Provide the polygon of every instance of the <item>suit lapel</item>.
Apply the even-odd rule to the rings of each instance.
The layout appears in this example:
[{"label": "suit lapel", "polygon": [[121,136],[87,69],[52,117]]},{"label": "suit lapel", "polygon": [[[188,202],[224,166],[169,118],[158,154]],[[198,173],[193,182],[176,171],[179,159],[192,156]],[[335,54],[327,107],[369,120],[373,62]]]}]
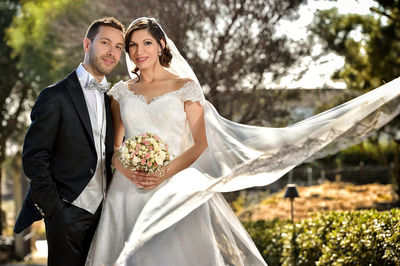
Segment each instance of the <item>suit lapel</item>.
[{"label": "suit lapel", "polygon": [[106,117],[105,117],[107,122],[106,127],[106,135],[109,135],[109,133],[112,133],[113,128],[112,124],[112,120],[110,104],[110,100],[106,93],[105,95],[104,93],[104,97],[105,113]]},{"label": "suit lapel", "polygon": [[75,71],[74,70],[67,78],[67,88],[70,95],[73,103],[81,121],[83,125],[91,139],[93,146],[94,144],[94,140],[93,133],[91,125],[90,118],[87,106],[82,89],[81,87]]},{"label": "suit lapel", "polygon": [[106,148],[105,146],[106,152],[106,161],[109,165],[107,177],[107,186],[110,184],[112,176],[111,169],[111,158],[113,153],[113,149],[114,145],[113,146],[114,141],[113,126],[112,118],[110,105],[110,101],[109,97],[105,94],[104,96],[104,100],[106,113]]}]

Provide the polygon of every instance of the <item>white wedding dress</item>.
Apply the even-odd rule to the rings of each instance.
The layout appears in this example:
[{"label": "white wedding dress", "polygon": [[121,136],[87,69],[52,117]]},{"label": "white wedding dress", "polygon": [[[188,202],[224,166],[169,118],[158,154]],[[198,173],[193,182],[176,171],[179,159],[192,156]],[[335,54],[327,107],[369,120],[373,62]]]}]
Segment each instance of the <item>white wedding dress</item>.
[{"label": "white wedding dress", "polygon": [[[87,265],[189,266],[217,265],[254,266],[266,264],[249,236],[223,198],[220,193],[271,184],[299,164],[334,153],[361,141],[389,122],[400,113],[400,77],[341,105],[287,127],[275,128],[248,126],[232,122],[221,117],[210,103],[205,100],[200,84],[191,68],[170,39],[164,33],[173,57],[170,66],[166,70],[182,78],[190,78],[194,82],[188,82],[178,90],[155,98],[147,104],[145,98],[130,91],[126,82],[119,82],[107,93],[119,102],[121,115],[125,128],[125,137],[132,137],[145,132],[155,133],[167,143],[173,156],[177,156],[193,145],[184,110],[184,101],[199,102],[203,107],[208,147],[190,167],[181,171],[153,190],[140,190],[116,170],[103,206],[101,218],[88,255]],[[126,53],[128,73],[134,78],[135,65]],[[132,22],[129,28],[141,19],[149,19],[158,24],[154,18],[138,18]]]},{"label": "white wedding dress", "polygon": [[[145,132],[155,133],[169,144],[172,156],[177,156],[193,145],[184,110],[184,101],[197,101],[203,106],[207,137],[208,147],[192,166],[181,171],[155,189],[148,191],[139,189],[116,170],[107,195],[99,224],[88,255],[87,265],[134,265],[147,266],[246,265],[253,266],[266,264],[249,236],[219,192],[233,191],[256,186],[265,186],[275,181],[299,164],[334,153],[360,141],[386,124],[400,113],[400,77],[348,102],[285,128],[271,128],[242,125],[222,118],[210,103],[205,100],[201,87],[193,74],[183,77],[190,77],[195,81],[186,83],[182,88],[153,99],[150,103],[146,103],[145,98],[130,91],[126,82],[119,82],[109,92],[119,103],[126,137],[135,136]],[[180,54],[175,53],[174,61]]]},{"label": "white wedding dress", "polygon": [[205,100],[200,84],[195,81],[186,83],[182,88],[153,99],[150,103],[146,103],[145,98],[130,91],[126,82],[119,82],[109,92],[119,103],[126,137],[135,136],[145,132],[151,132],[156,134],[169,144],[172,156],[177,156],[193,145],[184,110],[184,101],[198,101],[204,108],[204,117],[206,128],[208,147],[192,166],[181,171],[155,189],[148,191],[139,189],[116,170],[104,204],[98,228],[89,251],[87,265],[138,265],[142,266],[159,265],[165,266],[228,265],[266,265],[258,250],[245,230],[219,192],[233,191],[256,186],[265,186],[275,181],[299,164],[331,154],[358,142],[389,122],[400,113],[400,77],[378,88],[341,105],[297,123],[284,128],[272,128],[241,125],[220,117],[211,104]]},{"label": "white wedding dress", "polygon": [[[199,190],[204,184],[202,180],[211,180],[208,176],[189,168],[166,181],[158,187],[152,190],[141,190],[116,170],[105,200],[99,224],[90,249],[86,265],[114,265],[120,256],[118,264],[129,265],[152,266],[178,266],[249,265],[254,266],[266,264],[246,231],[225,201],[220,193],[211,193],[203,200],[189,204],[191,207],[182,212],[175,213],[173,218],[140,244],[133,248],[125,246],[126,242],[135,242],[137,227],[141,227],[147,223],[139,218],[146,205],[164,207],[174,202],[174,196],[166,198],[154,194],[167,189],[169,194],[192,193],[194,187]],[[186,150],[191,144],[190,134],[184,109],[184,101],[198,102],[204,106],[205,102],[201,87],[196,82],[188,82],[180,89],[155,98],[148,104],[142,95],[136,95],[128,89],[127,82],[120,81],[108,93],[119,102],[121,116],[125,129],[125,138],[132,137],[145,132],[155,133],[169,145],[172,159]],[[156,207],[153,213],[152,217],[164,215],[162,211],[158,212]],[[173,185],[182,178],[186,180],[179,186]],[[125,247],[128,251],[122,252]]]}]

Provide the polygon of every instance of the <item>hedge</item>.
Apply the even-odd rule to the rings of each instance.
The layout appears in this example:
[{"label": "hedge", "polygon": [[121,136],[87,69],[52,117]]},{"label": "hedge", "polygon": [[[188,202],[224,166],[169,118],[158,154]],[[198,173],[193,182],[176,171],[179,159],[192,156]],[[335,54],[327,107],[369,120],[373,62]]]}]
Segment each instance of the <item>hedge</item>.
[{"label": "hedge", "polygon": [[244,222],[245,226],[269,266],[282,265],[400,265],[400,209],[393,209],[385,212],[379,212],[375,210],[368,210],[345,212],[333,212],[316,214],[311,218],[292,223],[288,220],[281,221],[277,220],[268,221],[262,220],[254,222]]}]

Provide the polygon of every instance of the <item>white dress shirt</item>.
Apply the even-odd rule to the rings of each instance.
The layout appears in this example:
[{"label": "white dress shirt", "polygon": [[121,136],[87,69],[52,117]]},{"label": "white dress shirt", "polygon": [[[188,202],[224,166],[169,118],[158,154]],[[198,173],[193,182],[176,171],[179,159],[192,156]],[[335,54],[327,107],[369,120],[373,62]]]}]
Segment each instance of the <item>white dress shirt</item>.
[{"label": "white dress shirt", "polygon": [[[95,115],[99,127],[101,127],[104,105],[104,94],[96,90],[92,90],[86,89],[89,83],[94,77],[84,68],[82,64],[80,64],[76,71],[78,78],[84,94],[85,99],[88,109],[88,111]],[[107,83],[105,76],[99,84]]]},{"label": "white dress shirt", "polygon": [[[105,153],[105,146],[106,124],[105,113],[104,94],[96,90],[86,89],[89,83],[94,77],[80,64],[76,71],[84,95],[88,110],[91,124],[95,147],[96,147],[97,159],[96,169],[90,169],[91,173],[93,176],[87,185],[81,193],[72,203],[73,205],[86,210],[93,214],[94,214],[100,204],[105,196],[106,191],[106,176]],[[107,82],[105,76],[100,84]]]}]

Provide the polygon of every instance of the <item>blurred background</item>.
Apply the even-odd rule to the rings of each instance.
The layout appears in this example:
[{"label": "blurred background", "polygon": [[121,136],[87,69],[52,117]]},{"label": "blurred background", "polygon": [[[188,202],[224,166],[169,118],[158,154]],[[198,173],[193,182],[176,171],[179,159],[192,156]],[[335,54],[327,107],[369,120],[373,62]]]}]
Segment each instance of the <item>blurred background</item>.
[{"label": "blurred background", "polygon": [[[392,80],[400,75],[400,0],[222,0],[218,1],[178,0],[132,0],[0,0],[0,184],[0,207],[1,213],[0,234],[0,263],[46,264],[45,233],[43,223],[38,222],[20,235],[14,235],[12,229],[28,185],[21,168],[21,156],[23,139],[30,122],[29,113],[39,92],[46,86],[57,81],[75,69],[83,59],[82,41],[90,21],[105,16],[115,16],[127,26],[135,17],[146,16],[156,18],[190,64],[202,85],[207,98],[222,116],[240,123],[272,127],[286,126],[333,107]],[[291,233],[289,239],[274,237],[264,228],[292,228],[294,222],[302,225],[317,212],[331,218],[332,211],[340,213],[368,209],[373,209],[363,219],[376,220],[379,215],[375,211],[386,211],[387,219],[395,222],[395,227],[387,225],[394,242],[400,243],[400,230],[399,213],[391,213],[399,206],[400,186],[400,118],[398,118],[361,143],[329,157],[299,166],[272,185],[224,194],[226,198],[245,225],[270,265],[297,265],[330,257],[316,247],[321,243],[314,239],[312,255],[302,259],[300,241],[301,232]],[[290,203],[283,197],[287,183],[297,184],[300,197],[295,199],[294,221],[290,221]],[[107,79],[113,83],[128,79],[123,55],[119,66]],[[400,261],[394,258],[400,254],[400,245],[394,244],[391,251],[385,246],[380,257],[392,258],[387,265],[400,265]],[[365,250],[353,247],[352,256],[368,256],[371,245]],[[274,245],[279,258],[275,259],[268,245]],[[337,260],[346,259],[346,255],[336,254]],[[320,234],[313,231],[312,235],[317,239]],[[256,237],[267,233],[263,240]],[[372,233],[365,232],[367,239]]]}]

